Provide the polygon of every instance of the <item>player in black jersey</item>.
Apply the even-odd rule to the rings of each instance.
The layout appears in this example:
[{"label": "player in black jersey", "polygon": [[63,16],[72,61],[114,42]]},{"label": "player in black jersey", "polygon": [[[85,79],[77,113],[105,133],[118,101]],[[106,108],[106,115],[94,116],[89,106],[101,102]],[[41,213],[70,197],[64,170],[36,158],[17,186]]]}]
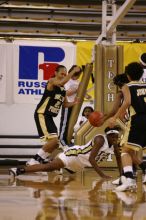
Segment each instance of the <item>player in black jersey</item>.
[{"label": "player in black jersey", "polygon": [[[125,72],[127,75],[130,82],[122,87],[122,91],[124,99],[122,105],[117,112],[113,117],[109,119],[109,122],[110,126],[114,126],[117,118],[119,118],[125,111],[125,110],[129,108],[130,114],[130,120],[129,131],[127,135],[127,141],[126,139],[123,147],[122,150],[121,158],[122,156],[122,163],[124,174],[124,175],[121,180],[122,180],[122,185],[119,186],[115,189],[118,191],[124,191],[130,188],[135,186],[135,183],[133,179],[133,172],[132,165],[133,157],[132,159],[131,149],[135,154],[135,151],[146,146],[146,91],[146,83],[144,83],[140,80],[143,74],[143,68],[140,64],[136,62],[132,62],[125,68]],[[146,163],[142,162],[138,157],[136,162],[137,162],[144,172],[145,172],[146,168]]]},{"label": "player in black jersey", "polygon": [[[117,112],[119,108],[122,104],[123,98],[123,94],[121,88],[122,90],[123,85],[129,82],[127,75],[125,73],[121,73],[123,74],[116,75],[113,79],[114,86],[115,85],[119,87],[119,89],[116,95],[114,104],[112,110],[106,114],[104,116],[103,122],[104,122],[111,117]],[[121,115],[120,118],[123,123],[125,123],[128,119],[127,111],[123,114],[125,115]]]},{"label": "player in black jersey", "polygon": [[[103,119],[103,123],[109,119],[111,117],[115,115],[115,114],[118,110],[122,104],[123,98],[123,94],[121,90],[123,85],[129,82],[127,75],[124,73],[117,75],[113,78],[113,81],[114,85],[118,86],[119,89],[116,95],[115,100],[113,107],[109,112],[105,114]],[[117,163],[119,170],[120,174],[122,174],[122,170],[121,159],[120,146],[118,149],[117,147],[117,152],[116,159],[118,156]],[[127,114],[125,111],[125,114],[120,117],[120,120],[123,127],[123,130],[125,130],[127,119]],[[120,178],[118,178],[118,183],[120,180]]]},{"label": "player in black jersey", "polygon": [[66,107],[71,107],[79,102],[78,101],[77,99],[73,102],[67,102],[66,96],[66,92],[64,86],[64,85],[76,72],[80,71],[80,67],[76,66],[73,69],[69,74],[67,74],[67,70],[65,66],[61,65],[59,65],[56,69],[54,77],[49,79],[46,86],[43,96],[36,108],[34,116],[38,132],[41,139],[46,142],[43,146],[34,157],[27,162],[27,165],[30,165],[42,163],[49,155],[49,153],[51,153],[57,148],[59,144],[58,138],[58,134],[57,128],[54,122],[53,117],[57,116],[62,105]]}]

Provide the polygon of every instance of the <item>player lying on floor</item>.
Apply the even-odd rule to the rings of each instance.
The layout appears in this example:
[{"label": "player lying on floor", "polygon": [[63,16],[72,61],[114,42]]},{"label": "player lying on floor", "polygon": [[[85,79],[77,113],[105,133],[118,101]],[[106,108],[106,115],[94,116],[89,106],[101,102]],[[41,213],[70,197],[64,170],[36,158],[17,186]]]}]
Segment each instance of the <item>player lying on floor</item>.
[{"label": "player lying on floor", "polygon": [[[72,147],[70,147],[65,151],[57,155],[57,157],[51,161],[45,164],[39,164],[22,167],[14,168],[9,169],[9,173],[13,175],[13,176],[17,176],[25,173],[42,171],[44,172],[48,172],[56,170],[58,170],[61,168],[66,168],[73,172],[75,172],[80,171],[86,167],[93,167],[100,177],[105,178],[110,178],[110,176],[105,175],[102,171],[100,167],[99,168],[98,163],[108,158],[109,155],[114,151],[116,156],[116,150],[118,147],[118,142],[120,127],[116,126],[112,128],[107,127],[105,130],[105,134],[98,134],[90,141],[85,145],[80,146],[76,145]],[[119,158],[117,158],[117,161],[119,161]]]}]

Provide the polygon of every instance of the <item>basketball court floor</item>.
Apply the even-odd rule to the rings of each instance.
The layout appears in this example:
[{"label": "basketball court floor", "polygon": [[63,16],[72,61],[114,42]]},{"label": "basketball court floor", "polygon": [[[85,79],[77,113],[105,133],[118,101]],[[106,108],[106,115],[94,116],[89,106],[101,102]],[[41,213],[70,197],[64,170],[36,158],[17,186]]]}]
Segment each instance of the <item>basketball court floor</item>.
[{"label": "basketball court floor", "polygon": [[118,176],[118,170],[115,168],[105,169],[105,173],[112,176],[112,180],[104,180],[100,178],[92,168],[86,168],[84,171],[77,174],[68,174],[67,171],[63,170],[63,175],[60,175],[55,172],[49,173],[34,173],[20,176],[15,179],[8,175],[8,167],[0,167],[0,220],[76,220],[74,219],[84,220],[146,220],[146,185],[141,184],[140,177],[137,178],[138,186],[137,191],[118,192],[117,194],[114,190],[115,186],[110,182]]}]

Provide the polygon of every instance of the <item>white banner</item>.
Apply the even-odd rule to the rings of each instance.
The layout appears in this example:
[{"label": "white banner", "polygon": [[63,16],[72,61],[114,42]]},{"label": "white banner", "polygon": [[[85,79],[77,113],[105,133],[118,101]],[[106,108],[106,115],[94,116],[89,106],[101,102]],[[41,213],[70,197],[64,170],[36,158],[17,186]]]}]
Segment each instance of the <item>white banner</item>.
[{"label": "white banner", "polygon": [[58,64],[65,65],[68,69],[75,63],[76,59],[76,47],[74,44],[67,42],[62,42],[32,41],[15,41],[13,45],[13,60],[14,82],[14,103],[33,103],[37,104],[42,96],[43,92],[44,92],[44,88],[49,77],[49,76],[53,74],[55,69]]},{"label": "white banner", "polygon": [[0,44],[0,102],[2,103],[6,102],[6,49],[5,44],[1,45],[3,44]]}]

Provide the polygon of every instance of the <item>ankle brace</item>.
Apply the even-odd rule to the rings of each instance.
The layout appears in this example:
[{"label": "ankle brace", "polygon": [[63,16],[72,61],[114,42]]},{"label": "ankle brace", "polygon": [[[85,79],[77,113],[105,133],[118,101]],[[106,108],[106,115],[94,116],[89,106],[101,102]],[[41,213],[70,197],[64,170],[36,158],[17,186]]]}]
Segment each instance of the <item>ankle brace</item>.
[{"label": "ankle brace", "polygon": [[127,172],[125,172],[124,175],[127,179],[128,178],[134,179],[133,173],[129,171]]},{"label": "ankle brace", "polygon": [[40,163],[43,163],[44,160],[40,155],[36,154],[33,158]]}]

